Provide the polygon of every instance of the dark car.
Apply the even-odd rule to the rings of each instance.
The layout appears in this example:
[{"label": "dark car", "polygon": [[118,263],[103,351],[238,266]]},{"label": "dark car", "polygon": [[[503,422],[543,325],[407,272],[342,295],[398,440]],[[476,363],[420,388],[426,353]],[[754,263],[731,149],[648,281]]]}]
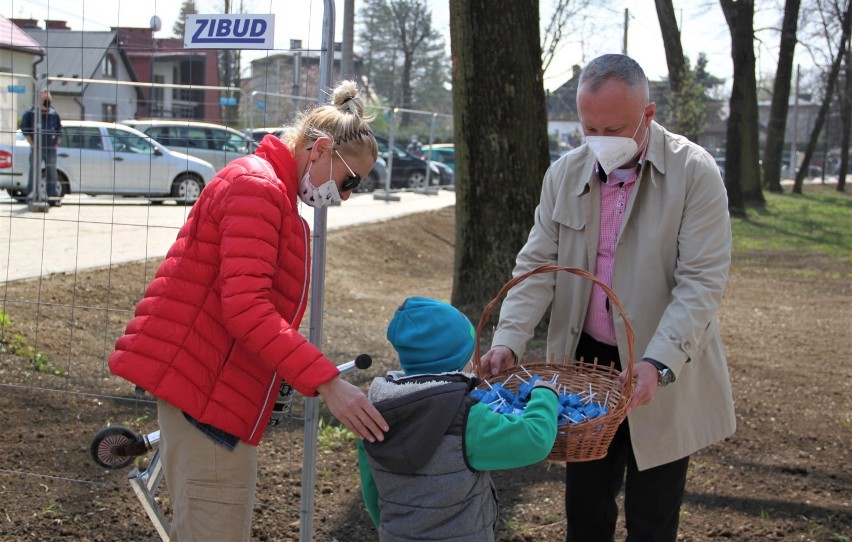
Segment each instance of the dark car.
[{"label": "dark car", "polygon": [[[408,152],[402,147],[395,143],[392,168],[391,183],[391,188],[425,188],[427,170],[430,166],[429,162]],[[386,163],[390,161],[388,150],[388,138],[376,135],[380,156],[385,159]],[[433,165],[430,176],[430,184],[437,185],[441,183],[442,178],[441,171],[438,167]]]}]

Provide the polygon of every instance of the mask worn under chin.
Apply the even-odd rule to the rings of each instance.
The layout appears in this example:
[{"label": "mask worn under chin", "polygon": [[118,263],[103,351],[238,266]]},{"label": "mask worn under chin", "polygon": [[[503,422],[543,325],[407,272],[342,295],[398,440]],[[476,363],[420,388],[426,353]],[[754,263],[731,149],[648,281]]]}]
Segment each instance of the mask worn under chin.
[{"label": "mask worn under chin", "polygon": [[604,136],[586,136],[585,141],[597,159],[607,176],[613,171],[634,158],[637,153],[639,147],[633,138],[639,130],[642,125],[643,116],[632,137]]},{"label": "mask worn under chin", "polygon": [[299,198],[308,206],[319,209],[340,201],[340,195],[334,180],[330,180],[318,187],[314,186],[311,179],[310,172],[310,164],[308,169],[301,179],[299,189]]}]

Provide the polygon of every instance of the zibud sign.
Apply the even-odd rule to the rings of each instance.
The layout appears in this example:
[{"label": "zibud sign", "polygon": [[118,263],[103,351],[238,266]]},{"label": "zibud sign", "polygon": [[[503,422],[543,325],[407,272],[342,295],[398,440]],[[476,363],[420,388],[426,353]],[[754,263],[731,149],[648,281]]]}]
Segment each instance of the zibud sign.
[{"label": "zibud sign", "polygon": [[189,14],[186,19],[185,25],[184,48],[192,49],[273,49],[274,33],[274,14],[253,15],[249,14]]}]

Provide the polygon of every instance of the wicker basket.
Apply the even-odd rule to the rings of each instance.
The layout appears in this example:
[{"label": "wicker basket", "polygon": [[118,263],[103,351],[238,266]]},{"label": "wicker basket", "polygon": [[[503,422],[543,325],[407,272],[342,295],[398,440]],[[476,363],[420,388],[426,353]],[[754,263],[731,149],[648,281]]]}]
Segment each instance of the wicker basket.
[{"label": "wicker basket", "polygon": [[[514,278],[503,286],[499,293],[485,308],[476,329],[476,345],[474,353],[476,375],[491,383],[505,383],[506,389],[516,392],[521,380],[517,378],[506,379],[515,374],[528,380],[527,373],[537,375],[546,380],[558,375],[557,383],[566,387],[568,392],[575,393],[592,391],[607,408],[607,414],[579,423],[560,425],[555,444],[547,459],[551,461],[580,462],[603,458],[620,424],[625,418],[628,403],[633,394],[634,334],[623,307],[614,292],[586,270],[566,266],[545,265]],[[628,343],[627,381],[623,389],[616,383],[620,372],[611,361],[608,365],[574,360],[568,357],[560,363],[553,361],[549,362],[523,363],[502,370],[498,375],[485,377],[480,366],[480,342],[482,331],[485,327],[494,308],[511,288],[532,275],[547,272],[568,272],[590,280],[602,288],[613,306],[617,309],[624,319]]]}]

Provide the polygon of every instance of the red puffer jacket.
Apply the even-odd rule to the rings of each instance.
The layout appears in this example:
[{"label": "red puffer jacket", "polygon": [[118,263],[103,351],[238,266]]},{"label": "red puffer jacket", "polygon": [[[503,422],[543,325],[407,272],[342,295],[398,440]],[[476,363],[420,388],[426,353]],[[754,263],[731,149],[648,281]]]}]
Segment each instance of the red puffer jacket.
[{"label": "red puffer jacket", "polygon": [[256,445],[264,432],[282,377],[303,395],[316,396],[316,387],[339,374],[334,364],[297,331],[305,310],[310,272],[309,228],[297,211],[297,165],[287,145],[268,135],[254,154],[232,161],[205,187],[171,249],[145,293],[108,363],[112,372],[140,386],[195,418]]}]

